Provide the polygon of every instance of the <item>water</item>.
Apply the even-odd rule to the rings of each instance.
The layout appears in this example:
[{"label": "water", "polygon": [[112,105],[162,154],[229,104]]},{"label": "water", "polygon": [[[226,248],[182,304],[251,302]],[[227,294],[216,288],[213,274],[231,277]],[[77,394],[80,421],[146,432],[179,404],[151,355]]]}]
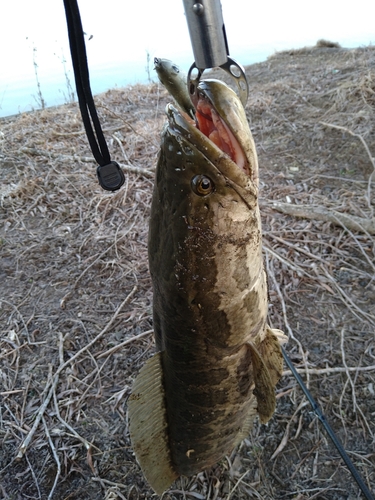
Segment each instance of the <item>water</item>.
[{"label": "water", "polygon": [[[153,69],[153,57],[147,62],[146,55],[143,61],[121,61],[89,67],[91,88],[93,95],[104,92],[112,88],[119,88],[138,83],[158,82],[157,74]],[[25,76],[16,75],[12,78],[12,73],[0,75],[0,117],[4,117],[41,108],[41,100],[39,96],[36,75],[31,71]],[[71,101],[71,92],[73,91],[75,97],[75,85],[73,72],[70,65],[61,63],[53,69],[43,68],[38,69],[38,79],[42,97],[47,107],[59,105]],[[276,44],[272,45],[267,44],[258,47],[256,51],[249,49],[243,49],[233,53],[233,57],[243,65],[264,61],[277,50],[283,50],[290,48],[284,44]],[[187,72],[192,62],[192,57],[185,54],[178,58],[174,58],[182,70]],[[296,48],[308,45],[312,46],[315,42],[309,40],[294,47]],[[354,47],[361,44],[353,41],[341,45],[348,47]]]},{"label": "water", "polygon": [[[112,88],[119,88],[138,83],[158,82],[157,74],[153,69],[153,58],[147,63],[146,56],[143,62],[135,61],[119,61],[104,65],[89,67],[91,88],[93,95],[104,92]],[[10,74],[7,80],[0,78],[0,117],[4,117],[41,108],[41,100],[38,89],[36,76],[31,73],[24,77],[17,76],[14,80]],[[41,95],[47,107],[59,105],[71,101],[71,91],[76,97],[74,75],[71,68],[61,63],[61,67],[52,72],[46,70],[38,75]],[[265,60],[273,51],[264,49],[250,54],[246,51],[232,55],[243,64],[249,64]],[[184,57],[175,60],[183,71],[187,72],[192,62],[192,57]]]},{"label": "water", "polygon": [[[41,100],[39,96],[36,75],[25,78],[0,82],[0,116],[3,117],[41,108]],[[102,66],[90,68],[90,80],[92,92],[94,95],[115,87],[121,87],[137,83],[148,83],[148,75],[146,69],[146,62],[142,63],[126,63],[121,62],[108,66]],[[59,105],[71,101],[71,94],[73,91],[76,96],[73,70],[66,70],[66,74],[62,65],[60,72],[51,73],[38,76],[38,80],[40,85],[40,93],[47,107]],[[154,82],[156,80],[154,71],[152,75]]]},{"label": "water", "polygon": [[[138,2],[106,0],[100,8],[94,8],[92,0],[78,0],[84,29],[93,94],[102,92],[110,88],[148,82],[146,54],[172,59],[186,71],[193,61],[190,40],[182,0],[163,0],[162,4],[153,0]],[[353,47],[374,42],[374,30],[375,0],[356,0],[355,8],[344,8],[339,0],[315,0],[313,4],[303,4],[297,0],[262,2],[246,2],[242,0],[221,0],[231,56],[244,65],[262,61],[276,51],[314,45],[318,39],[323,38],[338,42],[344,47]],[[69,100],[70,89],[66,81],[63,59],[70,61],[70,55],[63,2],[47,0],[17,0],[0,3],[0,44],[1,48],[0,95],[0,116],[6,116],[38,108],[40,104],[33,63],[38,65],[38,79],[44,101],[50,106],[60,104]],[[74,81],[70,63],[65,64],[70,83],[74,88]],[[156,75],[152,71],[152,79],[156,81]]]}]

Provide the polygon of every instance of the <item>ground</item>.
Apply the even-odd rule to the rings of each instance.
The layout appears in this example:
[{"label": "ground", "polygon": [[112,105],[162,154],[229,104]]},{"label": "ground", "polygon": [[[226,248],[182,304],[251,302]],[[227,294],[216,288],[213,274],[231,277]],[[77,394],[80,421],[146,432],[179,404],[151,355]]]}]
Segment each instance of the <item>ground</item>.
[{"label": "ground", "polygon": [[[128,433],[127,400],[139,368],[154,351],[152,332],[152,297],[147,260],[147,228],[154,171],[168,95],[157,83],[109,91],[95,99],[113,159],[122,164],[126,175],[125,187],[113,194],[103,192],[96,183],[95,168],[75,103],[0,120],[0,244],[1,252],[0,275],[0,398],[0,497],[6,499],[140,499],[157,498],[147,484],[134,457]],[[348,49],[320,46],[275,54],[265,62],[246,67],[250,88],[247,112],[259,155],[264,249],[270,289],[270,323],[289,334],[288,352],[368,487],[375,493],[375,280],[374,203],[375,107],[375,47]],[[277,389],[278,409],[268,425],[256,424],[250,436],[217,466],[194,477],[180,479],[164,494],[163,499],[351,499],[362,498],[357,486],[290,372],[286,369]],[[336,213],[350,215],[348,223],[341,222]],[[350,226],[350,218],[360,217],[360,226]],[[284,214],[281,202],[296,214]],[[324,209],[329,218],[324,220],[317,209]],[[295,206],[305,209],[305,217],[296,212]]]}]

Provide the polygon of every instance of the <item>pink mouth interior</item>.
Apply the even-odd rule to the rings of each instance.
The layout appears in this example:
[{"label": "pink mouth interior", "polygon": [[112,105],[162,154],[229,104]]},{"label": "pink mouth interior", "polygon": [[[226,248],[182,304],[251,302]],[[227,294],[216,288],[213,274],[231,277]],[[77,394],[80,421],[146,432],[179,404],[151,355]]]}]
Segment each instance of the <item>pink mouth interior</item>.
[{"label": "pink mouth interior", "polygon": [[216,111],[208,100],[203,97],[199,97],[196,107],[196,112],[197,126],[201,132],[205,135],[224,152],[246,173],[249,173],[244,154],[237,140],[229,128]]}]

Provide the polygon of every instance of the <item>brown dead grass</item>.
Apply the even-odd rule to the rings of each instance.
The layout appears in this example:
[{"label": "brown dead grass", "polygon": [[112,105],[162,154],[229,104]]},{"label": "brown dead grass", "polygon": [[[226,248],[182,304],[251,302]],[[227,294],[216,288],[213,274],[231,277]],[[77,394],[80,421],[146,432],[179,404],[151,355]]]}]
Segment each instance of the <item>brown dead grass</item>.
[{"label": "brown dead grass", "polygon": [[[76,104],[22,115],[0,121],[1,210],[0,391],[2,397],[0,420],[0,497],[11,499],[137,499],[153,497],[134,458],[128,433],[126,401],[140,366],[153,352],[150,281],[147,264],[147,224],[155,164],[167,95],[156,84],[109,91],[96,99],[112,157],[121,163],[126,173],[126,185],[114,195],[101,192]],[[278,204],[315,207],[374,221],[375,89],[375,51],[372,47],[353,50],[320,47],[280,53],[247,69],[250,86],[248,114],[260,158],[264,244],[270,287],[270,322],[289,333],[288,351],[369,487],[375,484],[374,424],[375,416],[375,248],[373,235],[346,227],[345,223],[285,215],[276,210]],[[278,410],[268,426],[257,424],[248,439],[219,465],[194,477],[177,481],[164,499],[359,499],[358,489],[288,371],[278,387]]]}]

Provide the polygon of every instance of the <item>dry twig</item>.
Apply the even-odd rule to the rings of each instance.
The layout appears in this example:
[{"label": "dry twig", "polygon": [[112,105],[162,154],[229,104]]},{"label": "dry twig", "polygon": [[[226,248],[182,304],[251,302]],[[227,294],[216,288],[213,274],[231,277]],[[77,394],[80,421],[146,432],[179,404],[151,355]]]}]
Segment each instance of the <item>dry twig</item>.
[{"label": "dry twig", "polygon": [[375,219],[367,219],[360,217],[339,212],[335,210],[326,209],[325,207],[321,207],[309,205],[298,205],[280,202],[278,201],[272,201],[271,204],[272,208],[286,214],[309,219],[330,222],[336,225],[341,225],[344,229],[348,228],[355,231],[365,232],[372,235],[375,235]]},{"label": "dry twig", "polygon": [[61,472],[61,464],[55,447],[51,438],[47,424],[43,416],[42,417],[43,424],[44,426],[44,430],[48,439],[49,444],[54,458],[57,466],[57,470],[54,482],[52,487],[48,496],[48,500],[52,499],[53,497],[54,491],[57,485],[57,482],[60,476]]},{"label": "dry twig", "polygon": [[21,459],[30,443],[44,413],[55,391],[59,379],[59,375],[63,369],[64,369],[87,350],[91,347],[109,330],[124,306],[126,305],[137,290],[137,286],[134,286],[133,290],[131,291],[118,308],[108,324],[106,326],[94,339],[82,348],[71,358],[60,366],[57,370],[53,378],[52,384],[47,396],[42,405],[39,409],[32,428],[20,447],[16,458]]},{"label": "dry twig", "polygon": [[[375,174],[375,159],[372,155],[368,146],[362,135],[352,132],[349,128],[324,122],[320,122],[324,126],[336,129],[341,130],[359,139],[365,149],[369,159],[372,165],[373,171],[369,177],[368,183],[367,194],[367,198],[368,206],[370,210],[370,217],[373,218],[374,216],[374,212],[373,207],[371,201],[371,185],[373,178]],[[372,227],[374,230],[374,221]],[[375,234],[374,232],[369,234]]]}]

